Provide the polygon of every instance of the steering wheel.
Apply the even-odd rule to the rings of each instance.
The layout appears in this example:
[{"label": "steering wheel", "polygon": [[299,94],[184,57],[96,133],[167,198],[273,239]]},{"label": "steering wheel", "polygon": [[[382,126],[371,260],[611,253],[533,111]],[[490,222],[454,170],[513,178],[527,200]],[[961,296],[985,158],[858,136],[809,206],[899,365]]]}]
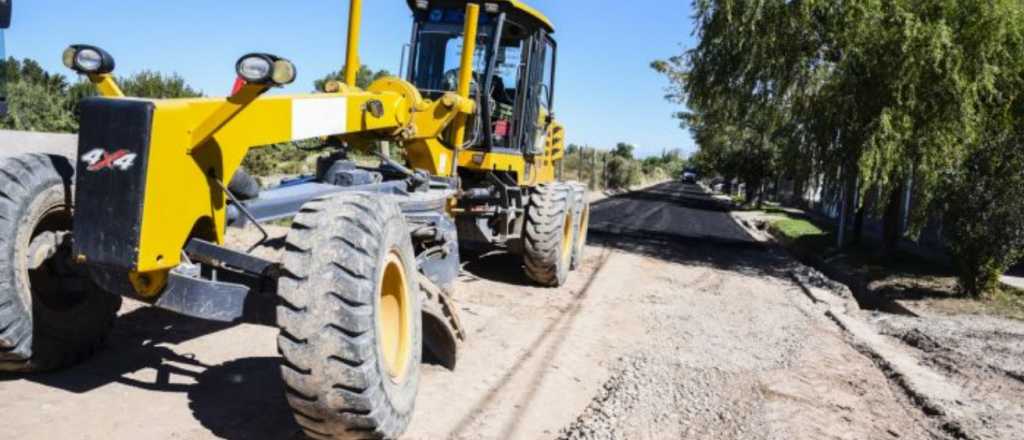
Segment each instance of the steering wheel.
[{"label": "steering wheel", "polygon": [[[454,69],[451,69],[445,72],[443,83],[446,91],[456,92],[458,88],[459,78],[459,67]],[[478,74],[474,71],[470,82],[470,90],[471,94],[475,92],[479,89],[476,79]]]}]

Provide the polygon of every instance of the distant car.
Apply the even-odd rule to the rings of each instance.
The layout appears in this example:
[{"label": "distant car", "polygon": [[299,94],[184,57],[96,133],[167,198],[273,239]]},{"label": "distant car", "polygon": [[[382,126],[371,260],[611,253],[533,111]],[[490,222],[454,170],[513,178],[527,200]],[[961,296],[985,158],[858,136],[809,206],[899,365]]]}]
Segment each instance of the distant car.
[{"label": "distant car", "polygon": [[690,172],[688,171],[683,173],[682,178],[682,182],[685,183],[692,184],[696,184],[697,180],[697,176],[696,173]]}]

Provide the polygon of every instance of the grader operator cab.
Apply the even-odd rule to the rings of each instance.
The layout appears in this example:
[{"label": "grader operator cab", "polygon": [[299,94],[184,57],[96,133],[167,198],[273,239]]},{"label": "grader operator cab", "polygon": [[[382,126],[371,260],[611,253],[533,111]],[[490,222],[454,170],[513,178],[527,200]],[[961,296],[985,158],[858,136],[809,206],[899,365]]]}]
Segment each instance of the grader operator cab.
[{"label": "grader operator cab", "polygon": [[[78,155],[72,159],[34,153],[0,160],[0,370],[37,371],[58,368],[83,359],[106,338],[123,296],[191,316],[224,322],[245,319],[245,309],[269,290],[275,299],[282,378],[297,422],[313,438],[394,437],[403,432],[412,415],[422,355],[454,368],[464,335],[453,296],[461,249],[470,244],[503,247],[522,256],[524,273],[542,286],[559,286],[581,261],[589,210],[582,185],[556,181],[556,168],[563,155],[564,130],[553,113],[555,47],[552,24],[537,11],[516,0],[409,0],[414,20],[407,76],[378,78],[364,90],[356,86],[362,0],[351,0],[344,78],[313,94],[265,95],[269,89],[295,81],[297,68],[285,58],[265,53],[246,54],[234,64],[242,85],[229,97],[161,100],[124,97],[113,76],[114,57],[94,45],[73,45],[64,52],[64,63],[93,82],[101,96],[82,101]],[[244,196],[229,183],[249,150],[262,145],[318,138],[324,147],[315,174]],[[282,218],[293,218],[279,263],[223,246],[226,227],[247,225],[263,230],[261,223]],[[380,166],[365,168],[348,159],[354,150],[379,156]],[[401,161],[383,152],[385,143],[399,148]]]},{"label": "grader operator cab", "polygon": [[[544,16],[518,2],[509,2],[503,11],[501,2],[484,5],[493,12],[481,16],[474,58],[471,92],[480,108],[472,128],[474,144],[479,150],[517,154],[544,154],[546,133],[553,120],[552,111],[555,55],[556,47],[551,35],[554,29]],[[462,1],[436,2],[433,7],[416,8],[417,2],[410,0],[415,12],[415,24],[410,54],[408,79],[430,98],[435,98],[446,92],[456,91],[460,52],[464,44],[462,36]]]}]

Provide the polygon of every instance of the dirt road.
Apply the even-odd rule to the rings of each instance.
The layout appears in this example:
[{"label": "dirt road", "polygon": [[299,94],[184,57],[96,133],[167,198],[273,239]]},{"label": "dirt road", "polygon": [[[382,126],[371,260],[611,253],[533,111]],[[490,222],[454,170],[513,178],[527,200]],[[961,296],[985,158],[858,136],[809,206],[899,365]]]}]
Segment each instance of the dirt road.
[{"label": "dirt road", "polygon": [[[584,267],[561,289],[530,287],[516,258],[497,252],[466,262],[457,299],[470,337],[455,372],[424,364],[416,415],[407,438],[666,438],[843,439],[930,438],[944,435],[870,360],[848,344],[844,334],[792,280],[790,272],[802,268],[783,254],[754,242],[699,188],[671,183],[601,201],[593,207],[592,241]],[[49,375],[0,378],[0,438],[132,439],[143,438],[300,438],[282,395],[272,327],[250,324],[224,326],[128,305],[106,351],[75,370]]]}]

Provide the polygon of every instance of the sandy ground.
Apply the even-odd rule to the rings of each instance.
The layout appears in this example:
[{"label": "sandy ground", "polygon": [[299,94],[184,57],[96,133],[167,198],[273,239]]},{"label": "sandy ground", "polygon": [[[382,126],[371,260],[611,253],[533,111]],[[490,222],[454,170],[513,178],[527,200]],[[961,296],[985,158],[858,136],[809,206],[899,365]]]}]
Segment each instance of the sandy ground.
[{"label": "sandy ground", "polygon": [[952,407],[966,414],[951,421],[954,426],[947,427],[954,432],[977,438],[1020,438],[1024,433],[1024,322],[988,316],[930,314],[918,317],[874,313],[865,318],[880,333],[907,346],[910,354],[915,361],[939,374],[944,382],[955,385],[960,391],[959,401]]},{"label": "sandy ground", "polygon": [[[514,257],[499,252],[466,262],[456,298],[470,336],[455,371],[424,364],[416,415],[406,438],[637,438],[870,439],[943,437],[944,433],[889,380],[871,359],[851,347],[846,336],[786,275],[798,264],[780,253],[753,241],[713,201],[679,184],[665,184],[643,191],[612,197],[594,205],[592,242],[583,268],[561,289],[530,287]],[[254,324],[224,325],[195,320],[131,304],[124,308],[109,347],[87,363],[66,372],[27,376],[0,376],[0,439],[105,439],[302,438],[283,398],[272,326]],[[259,252],[271,258],[277,250],[265,247]]]}]

